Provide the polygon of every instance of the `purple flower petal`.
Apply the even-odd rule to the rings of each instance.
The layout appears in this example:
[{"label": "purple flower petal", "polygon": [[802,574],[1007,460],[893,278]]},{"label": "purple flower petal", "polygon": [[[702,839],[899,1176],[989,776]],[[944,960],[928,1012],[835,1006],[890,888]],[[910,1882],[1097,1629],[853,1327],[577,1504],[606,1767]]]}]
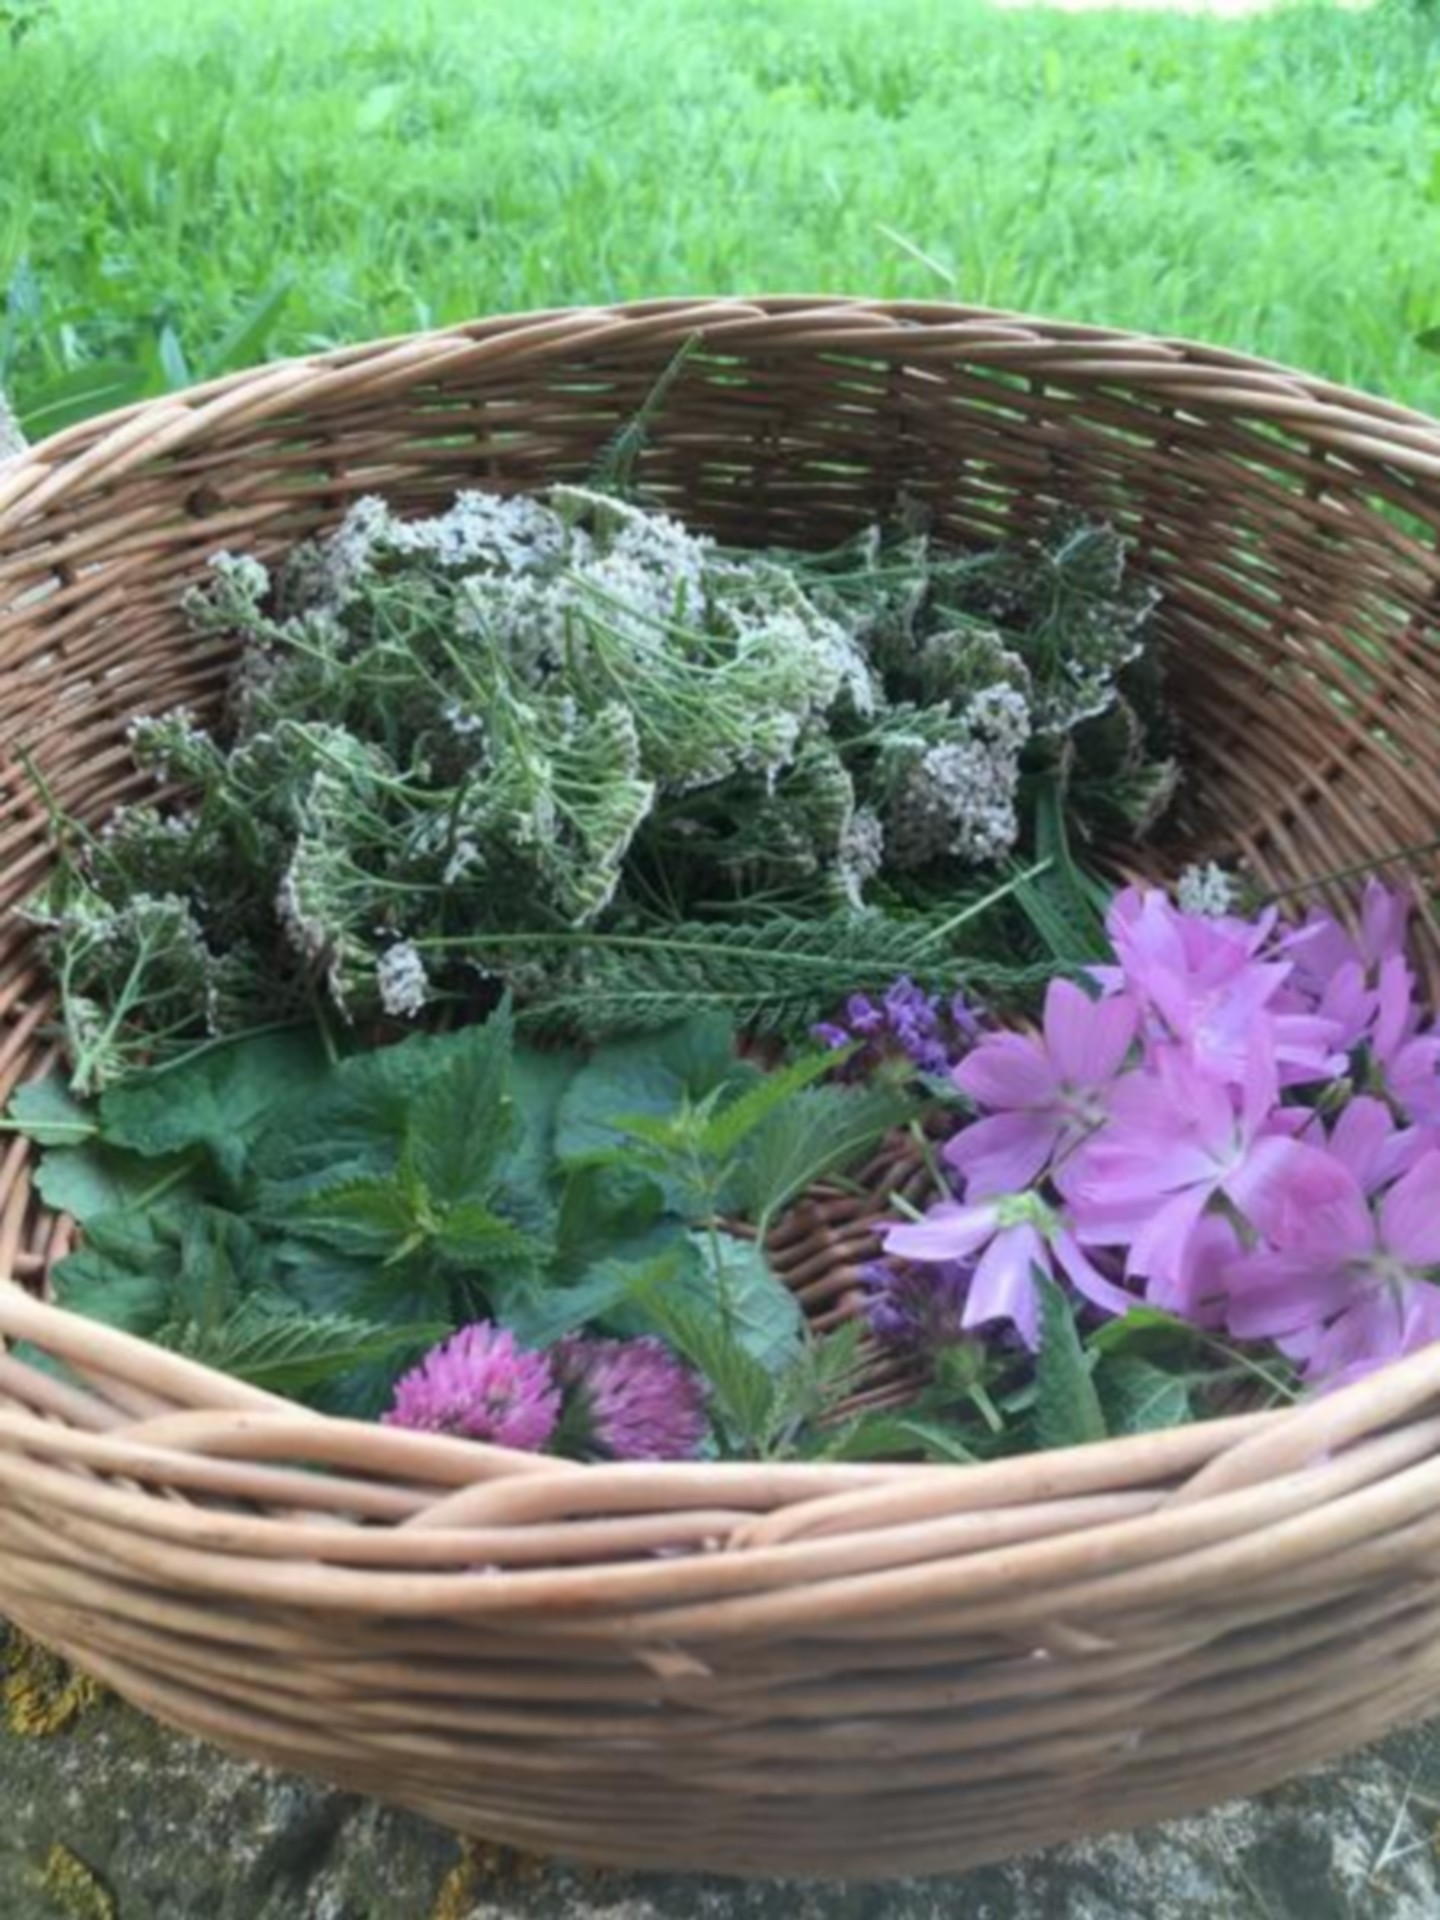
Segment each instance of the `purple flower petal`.
[{"label": "purple flower petal", "polygon": [[1415,1267],[1428,1267],[1440,1264],[1440,1151],[1429,1151],[1423,1156],[1380,1202],[1380,1228],[1382,1240],[1387,1249]]},{"label": "purple flower petal", "polygon": [[1340,1259],[1362,1256],[1374,1246],[1374,1226],[1363,1192],[1350,1169],[1328,1151],[1295,1140],[1273,1137],[1258,1141],[1244,1163],[1226,1182],[1225,1191],[1260,1235],[1284,1251],[1319,1252]]},{"label": "purple flower petal", "polygon": [[1091,1303],[1112,1314],[1123,1315],[1137,1304],[1136,1296],[1105,1278],[1083,1252],[1071,1232],[1062,1228],[1054,1234],[1052,1244],[1055,1261],[1080,1294]]},{"label": "purple flower petal", "polygon": [[1062,1134],[1064,1123],[1060,1115],[1021,1110],[993,1115],[964,1127],[942,1148],[942,1157],[965,1178],[967,1198],[973,1201],[1000,1194],[1021,1192],[1033,1185],[1047,1165]]},{"label": "purple flower petal", "polygon": [[992,1321],[1007,1320],[1013,1324],[1032,1353],[1039,1348],[1039,1302],[1034,1276],[1036,1267],[1046,1273],[1050,1268],[1045,1246],[1036,1228],[1026,1222],[998,1231],[976,1268],[966,1306],[966,1327],[977,1327]]},{"label": "purple flower petal", "polygon": [[963,1261],[980,1249],[996,1232],[995,1204],[986,1202],[971,1205],[943,1202],[933,1208],[919,1221],[897,1223],[888,1229],[883,1244],[885,1253],[913,1260]]},{"label": "purple flower petal", "polygon": [[1009,1111],[1051,1105],[1059,1092],[1056,1074],[1040,1045],[1032,1038],[1013,1033],[1001,1033],[985,1037],[953,1070],[954,1083],[980,1107]]},{"label": "purple flower petal", "polygon": [[1114,1079],[1134,1041],[1138,1026],[1138,1009],[1126,995],[1096,1000],[1068,980],[1056,979],[1048,988],[1044,1013],[1044,1030],[1047,1048],[1062,1081],[1075,1088],[1100,1087]]}]

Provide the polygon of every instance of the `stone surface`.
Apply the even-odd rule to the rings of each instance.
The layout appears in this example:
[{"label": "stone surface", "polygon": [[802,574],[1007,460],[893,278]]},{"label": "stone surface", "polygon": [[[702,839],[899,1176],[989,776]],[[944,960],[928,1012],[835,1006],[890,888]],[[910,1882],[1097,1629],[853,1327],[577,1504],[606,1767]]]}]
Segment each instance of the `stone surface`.
[{"label": "stone surface", "polygon": [[[1268,1795],[1136,1836],[1080,1844],[955,1879],[874,1887],[805,1887],[579,1872],[470,1846],[419,1820],[304,1781],[251,1767],[160,1728],[111,1698],[72,1714],[68,1698],[56,1712],[14,1680],[6,1689],[7,1726],[0,1726],[0,1912],[9,1920],[541,1920],[952,1920],[1432,1920],[1440,1910],[1440,1726],[1415,1732]],[[21,1733],[16,1723],[54,1731]]]}]

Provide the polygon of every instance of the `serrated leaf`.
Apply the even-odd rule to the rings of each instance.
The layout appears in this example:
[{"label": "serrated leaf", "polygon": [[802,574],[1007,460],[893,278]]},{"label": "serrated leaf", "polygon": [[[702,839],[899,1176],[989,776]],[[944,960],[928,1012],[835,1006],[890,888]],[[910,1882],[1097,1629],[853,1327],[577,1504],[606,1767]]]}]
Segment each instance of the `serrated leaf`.
[{"label": "serrated leaf", "polygon": [[294,1104],[270,1126],[257,1145],[250,1164],[266,1206],[273,1208],[306,1191],[335,1185],[340,1181],[392,1174],[403,1150],[412,1104],[430,1080],[445,1070],[451,1036],[420,1034],[395,1045],[352,1056],[333,1068],[311,1102]]},{"label": "serrated leaf", "polygon": [[158,1341],[234,1377],[278,1394],[298,1395],[382,1360],[395,1365],[421,1353],[445,1338],[453,1329],[441,1321],[394,1326],[347,1316],[308,1318],[253,1300],[216,1327],[204,1327],[182,1322],[161,1330]]},{"label": "serrated leaf", "polygon": [[900,1413],[864,1414],[821,1441],[814,1451],[818,1458],[838,1462],[907,1458],[976,1465],[982,1457],[967,1447],[959,1436],[936,1423]]},{"label": "serrated leaf", "polygon": [[561,1282],[568,1281],[593,1265],[602,1251],[613,1251],[619,1242],[629,1241],[655,1227],[664,1209],[664,1199],[654,1179],[642,1170],[618,1162],[613,1165],[592,1165],[578,1169],[565,1178],[554,1226],[554,1276]]},{"label": "serrated leaf", "polygon": [[574,1078],[559,1104],[555,1151],[561,1164],[571,1168],[624,1151],[627,1136],[615,1123],[640,1117],[664,1118],[730,1084],[745,1085],[756,1079],[758,1070],[735,1057],[730,1022],[718,1017],[698,1016],[660,1033],[601,1045]]},{"label": "serrated leaf", "polygon": [[838,1056],[832,1051],[804,1056],[770,1072],[718,1107],[705,1121],[697,1138],[700,1150],[720,1163],[733,1157],[757,1129],[835,1066]]},{"label": "serrated leaf", "polygon": [[478,1202],[469,1202],[449,1209],[440,1220],[434,1235],[434,1248],[446,1259],[458,1264],[482,1268],[510,1264],[531,1268],[547,1253],[544,1244]]},{"label": "serrated leaf", "polygon": [[500,1156],[514,1134],[516,1121],[508,1086],[514,1027],[507,1001],[483,1023],[452,1035],[443,1067],[417,1092],[411,1107],[406,1139],[406,1155],[432,1202],[443,1207],[482,1198],[494,1184]]},{"label": "serrated leaf", "polygon": [[621,1331],[626,1317],[623,1309],[639,1300],[648,1303],[659,1290],[682,1291],[687,1272],[693,1271],[693,1256],[676,1225],[669,1223],[615,1251],[610,1257],[596,1262],[569,1285],[547,1286],[516,1294],[502,1303],[496,1316],[526,1344],[544,1348],[569,1333],[617,1319]]},{"label": "serrated leaf", "polygon": [[759,1245],[723,1234],[690,1233],[688,1242],[696,1261],[696,1273],[685,1289],[687,1302],[700,1314],[712,1316],[722,1335],[773,1375],[794,1361],[804,1332],[803,1314],[793,1293],[773,1272]]},{"label": "serrated leaf", "polygon": [[1121,1356],[1104,1362],[1097,1370],[1095,1383],[1110,1432],[1117,1435],[1154,1432],[1190,1423],[1194,1417],[1188,1385],[1164,1369],[1138,1357]]},{"label": "serrated leaf", "polygon": [[237,1180],[256,1135],[273,1113],[311,1123],[315,1095],[323,1089],[331,1071],[317,1035],[307,1028],[255,1035],[211,1047],[170,1068],[160,1068],[131,1078],[107,1091],[100,1101],[99,1116],[107,1142],[151,1158],[192,1149],[203,1149],[226,1180]]},{"label": "serrated leaf", "polygon": [[174,1221],[163,1216],[100,1216],[89,1224],[85,1244],[56,1265],[51,1279],[56,1304],[143,1338],[151,1337],[169,1316],[178,1264],[178,1235]]},{"label": "serrated leaf", "polygon": [[728,1334],[720,1320],[693,1289],[656,1280],[653,1273],[641,1271],[632,1282],[632,1300],[653,1330],[659,1332],[700,1374],[708,1385],[712,1408],[734,1453],[762,1454],[769,1438],[777,1395],[777,1382],[772,1372]]},{"label": "serrated leaf", "polygon": [[218,1208],[201,1206],[187,1209],[181,1217],[178,1273],[171,1292],[171,1315],[204,1327],[217,1325],[236,1310],[246,1292],[266,1285],[270,1266],[260,1236],[246,1219]]},{"label": "serrated leaf", "polygon": [[1033,1278],[1039,1295],[1041,1344],[1036,1363],[1036,1393],[1033,1421],[1036,1448],[1043,1450],[1063,1448],[1107,1438],[1108,1429],[1104,1414],[1078,1334],[1071,1303],[1056,1282],[1036,1268]]},{"label": "serrated leaf", "polygon": [[77,1144],[94,1137],[99,1129],[94,1107],[75,1099],[62,1075],[52,1074],[40,1080],[28,1083],[17,1090],[5,1111],[6,1120],[27,1137],[44,1146]]},{"label": "serrated leaf", "polygon": [[383,1178],[358,1178],[297,1197],[276,1220],[303,1237],[318,1240],[343,1251],[385,1260],[413,1238],[417,1230],[414,1210],[408,1195],[396,1180]]},{"label": "serrated leaf", "polygon": [[735,1203],[746,1218],[766,1222],[816,1181],[852,1166],[875,1148],[894,1127],[904,1122],[914,1110],[912,1100],[901,1090],[874,1084],[860,1087],[836,1086],[813,1088],[796,1095],[772,1113],[753,1137],[737,1176]]}]

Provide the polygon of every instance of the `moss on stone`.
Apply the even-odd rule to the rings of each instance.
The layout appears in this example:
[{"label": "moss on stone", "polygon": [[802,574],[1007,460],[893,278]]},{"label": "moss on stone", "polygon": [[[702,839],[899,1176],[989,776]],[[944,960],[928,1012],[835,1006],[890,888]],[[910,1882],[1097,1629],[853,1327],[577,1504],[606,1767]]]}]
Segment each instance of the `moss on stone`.
[{"label": "moss on stone", "polygon": [[6,1627],[0,1650],[0,1702],[6,1727],[12,1732],[23,1737],[41,1737],[63,1731],[100,1698],[101,1690],[95,1681],[72,1670],[64,1660],[12,1627]]},{"label": "moss on stone", "polygon": [[115,1899],[92,1869],[64,1844],[57,1843],[51,1846],[44,1865],[37,1875],[38,1883],[52,1899],[65,1920],[118,1920],[118,1909]]}]

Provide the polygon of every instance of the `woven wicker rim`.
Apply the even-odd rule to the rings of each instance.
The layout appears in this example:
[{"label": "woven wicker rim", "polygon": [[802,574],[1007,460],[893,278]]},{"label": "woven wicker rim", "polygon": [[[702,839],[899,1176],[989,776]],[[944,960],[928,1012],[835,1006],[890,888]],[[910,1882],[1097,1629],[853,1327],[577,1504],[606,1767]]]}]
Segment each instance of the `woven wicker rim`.
[{"label": "woven wicker rim", "polygon": [[[162,1715],[236,1746],[383,1793],[469,1829],[600,1860],[870,1874],[956,1865],[1254,1786],[1430,1703],[1440,1660],[1440,1348],[1302,1407],[988,1466],[573,1465],[311,1414],[35,1299],[68,1231],[34,1203],[27,1149],[13,1142],[0,1162],[0,1336],[67,1360],[81,1387],[0,1354],[0,1605]],[[1279,885],[1434,837],[1440,427],[1406,409],[1215,348],[950,305],[789,297],[674,301],[508,317],[262,368],[87,423],[0,465],[0,905],[14,904],[44,869],[44,835],[17,754],[34,753],[65,805],[98,813],[133,789],[122,738],[126,714],[217,685],[224,659],[178,640],[175,591],[218,545],[278,548],[375,490],[427,503],[469,485],[577,471],[692,334],[718,369],[695,398],[673,397],[652,474],[725,531],[845,527],[900,487],[959,488],[958,525],[1018,522],[1045,491],[1116,511],[1161,576],[1194,721],[1192,747],[1216,795],[1194,840]],[[0,932],[0,1096],[48,1063],[46,997],[14,932]],[[866,1223],[840,1217],[815,1244],[797,1234],[792,1270],[853,1260]],[[644,1805],[644,1832],[617,1830],[632,1790]],[[877,1751],[895,1755],[897,1800],[874,1774]],[[270,1651],[276,1675],[226,1672]]]}]

